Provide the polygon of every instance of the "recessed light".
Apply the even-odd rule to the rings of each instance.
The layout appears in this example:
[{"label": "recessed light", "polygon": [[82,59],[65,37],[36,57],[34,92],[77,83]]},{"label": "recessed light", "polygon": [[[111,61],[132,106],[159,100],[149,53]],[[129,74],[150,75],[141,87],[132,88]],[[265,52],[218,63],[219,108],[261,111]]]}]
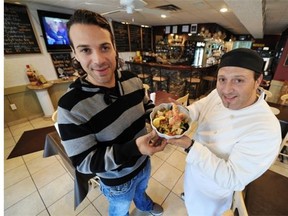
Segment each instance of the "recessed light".
[{"label": "recessed light", "polygon": [[226,8],[222,8],[221,7],[220,12],[224,13],[228,11],[228,9]]},{"label": "recessed light", "polygon": [[161,18],[166,18],[167,16],[165,14],[161,14]]}]

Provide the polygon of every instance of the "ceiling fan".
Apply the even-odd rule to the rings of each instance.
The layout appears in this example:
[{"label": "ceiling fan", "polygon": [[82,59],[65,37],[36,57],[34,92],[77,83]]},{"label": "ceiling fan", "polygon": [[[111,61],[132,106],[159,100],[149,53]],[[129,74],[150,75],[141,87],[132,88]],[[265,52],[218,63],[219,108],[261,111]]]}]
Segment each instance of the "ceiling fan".
[{"label": "ceiling fan", "polygon": [[148,4],[143,0],[120,0],[120,7],[118,7],[118,9],[113,10],[101,13],[102,16],[108,15],[121,12],[124,12],[128,14],[132,14],[136,12],[141,12],[149,14],[156,14],[154,15],[162,14],[163,12],[162,10],[156,9],[151,9],[146,7]]},{"label": "ceiling fan", "polygon": [[120,12],[125,12],[129,14],[133,14],[136,11],[143,11],[144,6],[148,5],[147,4],[144,0],[120,0],[120,8],[115,10],[110,11],[102,13],[100,14],[104,16],[107,15]]}]

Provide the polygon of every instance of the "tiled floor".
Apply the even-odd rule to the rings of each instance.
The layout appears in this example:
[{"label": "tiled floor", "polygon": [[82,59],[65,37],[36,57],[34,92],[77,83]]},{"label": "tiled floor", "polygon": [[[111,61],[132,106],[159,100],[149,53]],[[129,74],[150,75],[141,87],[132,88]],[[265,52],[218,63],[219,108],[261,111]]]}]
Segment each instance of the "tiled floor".
[{"label": "tiled floor", "polygon": [[[4,161],[4,212],[5,216],[35,216],[33,215],[46,216],[51,215],[68,216],[77,215],[82,216],[86,215],[107,216],[107,202],[99,190],[99,188],[92,189],[82,204],[74,212],[73,184],[73,180],[71,176],[65,168],[59,156],[54,156],[47,158],[42,157],[43,151],[33,153]],[[185,154],[182,149],[168,146],[163,151],[152,156],[152,174],[147,192],[154,201],[162,205],[164,209],[164,216],[183,216],[187,215],[184,204],[179,195],[183,190],[183,173],[185,165]],[[4,158],[6,159],[10,153],[23,132],[30,129],[50,126],[54,123],[49,119],[38,118],[33,120],[13,126],[4,129],[5,146]],[[271,169],[284,175],[288,176],[288,166],[277,161],[271,168]],[[145,215],[138,212],[132,204],[131,209],[131,215]]]}]

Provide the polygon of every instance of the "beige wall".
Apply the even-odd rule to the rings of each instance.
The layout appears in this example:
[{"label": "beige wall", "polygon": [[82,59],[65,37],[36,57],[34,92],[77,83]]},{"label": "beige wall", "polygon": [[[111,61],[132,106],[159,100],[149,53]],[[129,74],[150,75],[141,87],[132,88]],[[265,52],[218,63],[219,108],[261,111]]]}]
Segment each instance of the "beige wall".
[{"label": "beige wall", "polygon": [[[23,86],[19,86],[7,88],[4,89],[4,126],[16,124],[22,122],[44,115],[43,111],[36,95],[33,90],[28,89],[26,85],[21,85]],[[48,92],[50,96],[53,105],[56,110],[59,98],[67,91],[68,87],[72,81],[66,81],[62,82],[58,81],[53,84],[53,86],[49,88]],[[15,104],[17,108],[15,111],[10,108],[10,104]]]}]

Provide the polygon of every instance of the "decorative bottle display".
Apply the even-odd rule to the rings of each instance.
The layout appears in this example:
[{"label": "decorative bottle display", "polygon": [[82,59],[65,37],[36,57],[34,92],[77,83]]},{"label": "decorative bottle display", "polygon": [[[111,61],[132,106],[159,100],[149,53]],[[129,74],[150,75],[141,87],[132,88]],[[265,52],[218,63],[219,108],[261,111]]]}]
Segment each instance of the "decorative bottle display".
[{"label": "decorative bottle display", "polygon": [[47,83],[47,81],[43,75],[38,73],[36,70],[32,69],[33,68],[29,65],[26,65],[26,73],[27,75],[31,85],[39,85],[37,86]]},{"label": "decorative bottle display", "polygon": [[136,51],[136,56],[134,58],[134,62],[141,63],[142,61],[142,57],[140,51]]},{"label": "decorative bottle display", "polygon": [[31,85],[37,85],[37,77],[33,70],[31,69],[30,65],[26,65],[26,73]]}]

